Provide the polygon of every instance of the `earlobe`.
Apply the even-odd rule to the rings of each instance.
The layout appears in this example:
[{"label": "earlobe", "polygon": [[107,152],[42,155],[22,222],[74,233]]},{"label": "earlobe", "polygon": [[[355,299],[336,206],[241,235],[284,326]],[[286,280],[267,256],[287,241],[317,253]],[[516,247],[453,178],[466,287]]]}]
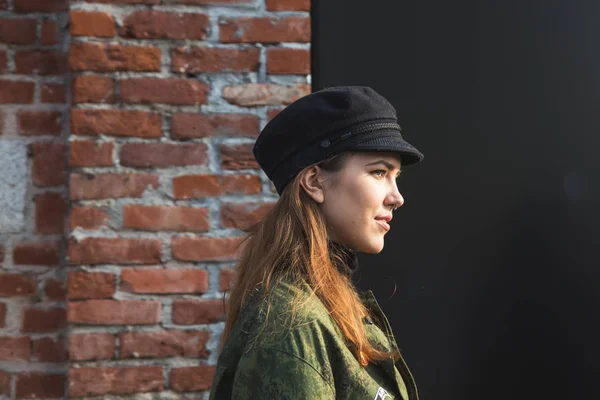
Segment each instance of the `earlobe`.
[{"label": "earlobe", "polygon": [[301,171],[300,184],[303,189],[315,202],[319,204],[323,203],[324,197],[323,188],[320,179],[321,171],[318,166],[313,166],[302,172]]}]

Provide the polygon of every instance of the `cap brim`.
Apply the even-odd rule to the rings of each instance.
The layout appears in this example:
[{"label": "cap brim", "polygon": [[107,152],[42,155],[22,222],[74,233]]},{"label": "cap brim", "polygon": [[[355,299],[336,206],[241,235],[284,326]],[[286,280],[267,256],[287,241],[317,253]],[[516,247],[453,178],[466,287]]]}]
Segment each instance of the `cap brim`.
[{"label": "cap brim", "polygon": [[399,153],[401,156],[401,164],[406,165],[415,164],[421,161],[424,157],[422,153],[413,146],[400,137],[397,133],[390,133],[386,135],[385,133],[381,132],[378,136],[353,145],[347,150],[368,151],[390,151]]}]

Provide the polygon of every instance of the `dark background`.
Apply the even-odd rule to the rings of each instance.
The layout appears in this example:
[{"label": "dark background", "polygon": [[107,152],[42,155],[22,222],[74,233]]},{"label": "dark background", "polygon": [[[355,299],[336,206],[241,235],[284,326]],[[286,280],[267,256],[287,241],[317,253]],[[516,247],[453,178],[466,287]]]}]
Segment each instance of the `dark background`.
[{"label": "dark background", "polygon": [[600,399],[600,264],[598,255],[600,246],[600,97],[600,1],[459,1],[436,0],[402,1],[327,0],[313,2],[313,90],[336,85],[370,85],[396,106],[405,137],[426,155],[423,163],[405,169],[399,185],[406,204],[396,212],[384,251],[377,256],[361,255],[360,287],[373,289],[397,336],[398,342],[417,380],[422,400],[509,399]]}]

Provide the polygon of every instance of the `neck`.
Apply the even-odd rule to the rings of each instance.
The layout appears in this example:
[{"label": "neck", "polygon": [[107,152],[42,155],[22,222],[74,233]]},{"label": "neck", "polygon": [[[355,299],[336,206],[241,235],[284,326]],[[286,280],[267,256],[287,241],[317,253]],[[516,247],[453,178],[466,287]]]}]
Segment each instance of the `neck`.
[{"label": "neck", "polygon": [[329,247],[332,254],[332,258],[335,264],[341,272],[349,277],[355,273],[358,267],[357,252],[344,245],[332,240],[329,240]]}]

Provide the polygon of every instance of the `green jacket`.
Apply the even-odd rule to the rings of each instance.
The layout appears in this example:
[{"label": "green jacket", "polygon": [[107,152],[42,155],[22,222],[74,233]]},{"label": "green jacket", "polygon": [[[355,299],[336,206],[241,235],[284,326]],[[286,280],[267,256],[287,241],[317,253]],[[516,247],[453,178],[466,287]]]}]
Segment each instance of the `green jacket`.
[{"label": "green jacket", "polygon": [[[388,400],[393,399],[418,400],[417,389],[413,378],[402,357],[395,364],[391,359],[362,366],[347,347],[339,329],[330,316],[321,301],[314,294],[295,314],[292,326],[289,322],[289,303],[295,293],[305,296],[312,294],[308,284],[296,285],[280,282],[272,289],[272,302],[266,324],[265,320],[267,300],[257,290],[247,303],[220,354],[209,400],[312,399],[343,399]],[[389,323],[379,307],[371,291],[361,294],[362,300],[377,321],[367,318],[363,321],[369,339],[374,345],[387,350],[397,348]]]}]

